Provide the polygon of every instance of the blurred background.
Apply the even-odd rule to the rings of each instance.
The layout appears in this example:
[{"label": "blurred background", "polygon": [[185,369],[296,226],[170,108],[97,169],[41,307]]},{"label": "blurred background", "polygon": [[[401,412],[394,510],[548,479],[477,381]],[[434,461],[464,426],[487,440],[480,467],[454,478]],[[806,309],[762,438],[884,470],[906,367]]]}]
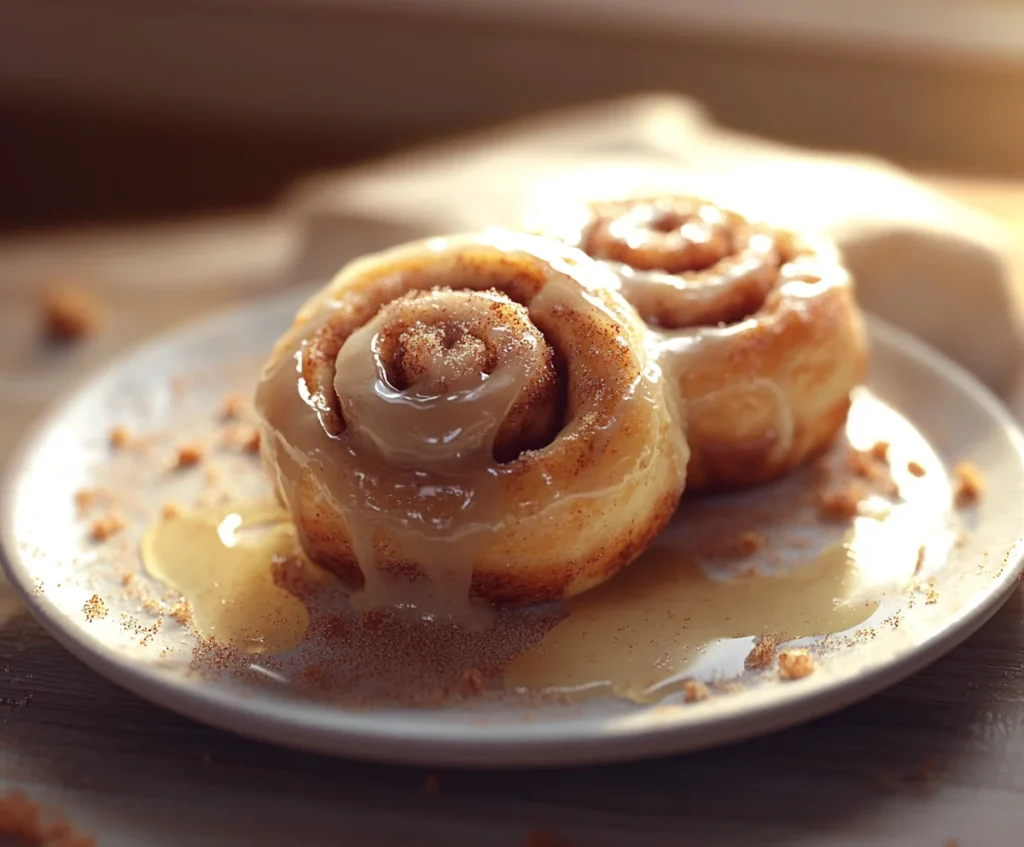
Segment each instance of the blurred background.
[{"label": "blurred background", "polygon": [[505,118],[640,90],[669,90],[695,95],[726,126],[805,145],[874,152],[918,171],[1000,177],[1024,177],[1024,0],[553,0],[87,0],[0,0],[0,230],[9,232],[86,223],[162,218],[271,203],[294,178]]}]

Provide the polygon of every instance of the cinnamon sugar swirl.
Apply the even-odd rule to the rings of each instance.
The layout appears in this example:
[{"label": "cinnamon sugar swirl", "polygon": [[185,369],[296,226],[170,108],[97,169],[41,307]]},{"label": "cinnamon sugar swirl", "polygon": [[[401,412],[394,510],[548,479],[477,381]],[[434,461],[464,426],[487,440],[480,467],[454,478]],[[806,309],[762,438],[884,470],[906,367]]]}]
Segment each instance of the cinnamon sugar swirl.
[{"label": "cinnamon sugar swirl", "polygon": [[850,403],[850,390],[862,379],[866,364],[865,338],[849,275],[831,244],[814,242],[760,223],[696,197],[666,196],[622,199],[576,207],[543,231],[605,263],[619,278],[620,290],[652,329],[652,346],[668,380],[678,387],[691,454],[687,483],[689,490],[738,488],[774,479],[822,450],[843,426]]},{"label": "cinnamon sugar swirl", "polygon": [[413,243],[351,263],[304,306],[265,366],[255,401],[262,423],[262,454],[281,499],[291,513],[307,556],[353,586],[356,605],[406,607],[426,616],[462,614],[469,599],[501,604],[527,604],[571,596],[602,582],[633,560],[671,517],[684,486],[688,449],[658,365],[649,355],[644,324],[615,289],[614,274],[580,252],[544,238],[499,231]]}]

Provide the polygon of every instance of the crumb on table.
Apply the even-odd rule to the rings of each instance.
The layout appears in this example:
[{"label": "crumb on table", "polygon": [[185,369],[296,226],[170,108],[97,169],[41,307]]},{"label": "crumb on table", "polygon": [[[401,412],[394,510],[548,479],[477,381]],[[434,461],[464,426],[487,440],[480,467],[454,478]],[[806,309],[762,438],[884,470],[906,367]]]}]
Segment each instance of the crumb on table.
[{"label": "crumb on table", "polygon": [[925,476],[926,470],[922,465],[915,461],[909,461],[907,465],[907,469],[909,473],[918,478]]},{"label": "crumb on table", "polygon": [[93,520],[90,527],[90,534],[93,539],[97,541],[104,541],[121,531],[125,527],[126,523],[122,515],[115,510],[110,510],[105,514]]},{"label": "crumb on table", "polygon": [[779,653],[778,657],[780,676],[787,680],[796,680],[810,675],[815,669],[814,659],[806,649],[792,649]]},{"label": "crumb on table", "polygon": [[926,546],[921,545],[918,551],[914,571],[915,575],[919,573],[923,567],[926,557]]},{"label": "crumb on table", "polygon": [[175,459],[174,466],[180,468],[195,466],[203,460],[205,452],[201,445],[194,443],[180,445],[177,451]]},{"label": "crumb on table", "polygon": [[985,489],[985,480],[983,474],[977,466],[970,461],[960,461],[953,467],[954,487],[954,501],[958,508],[974,504],[979,500]]},{"label": "crumb on table", "polygon": [[884,441],[878,441],[871,447],[870,452],[874,458],[880,461],[888,461],[889,443]]},{"label": "crumb on table", "polygon": [[56,342],[75,342],[86,338],[95,334],[100,325],[102,310],[99,300],[90,292],[74,284],[62,284],[49,287],[44,293],[42,306],[44,335],[50,340]]}]

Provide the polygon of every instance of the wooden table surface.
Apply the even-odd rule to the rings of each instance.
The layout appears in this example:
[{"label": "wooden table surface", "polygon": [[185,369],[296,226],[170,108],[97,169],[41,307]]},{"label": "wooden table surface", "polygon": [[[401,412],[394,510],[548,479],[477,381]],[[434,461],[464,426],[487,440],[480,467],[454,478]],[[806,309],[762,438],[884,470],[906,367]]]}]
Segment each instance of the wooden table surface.
[{"label": "wooden table surface", "polygon": [[[892,845],[981,847],[1021,844],[1024,821],[1024,590],[1016,591],[1001,612],[969,641],[915,677],[866,702],[800,728],[711,752],[611,767],[523,772],[439,772],[440,791],[427,792],[424,770],[368,765],[276,749],[192,723],[128,694],[95,674],[59,647],[0,584],[0,787],[18,787],[35,800],[57,808],[100,845],[275,845],[453,845],[457,847],[522,846],[533,827],[545,827],[576,845]],[[138,269],[177,249],[198,263],[209,257],[286,251],[288,234],[274,219],[257,217],[133,235],[60,236],[0,244],[0,462],[36,414],[90,370],[140,339],[204,310],[258,295],[264,287],[223,262],[203,285],[139,284]],[[98,274],[89,280],[104,296],[107,312],[103,329],[94,339],[73,349],[53,351],[40,344],[37,327],[40,279],[85,268]],[[1007,221],[1024,245],[1024,185],[933,177],[934,185]],[[109,263],[104,244],[134,244],[132,257]]]}]

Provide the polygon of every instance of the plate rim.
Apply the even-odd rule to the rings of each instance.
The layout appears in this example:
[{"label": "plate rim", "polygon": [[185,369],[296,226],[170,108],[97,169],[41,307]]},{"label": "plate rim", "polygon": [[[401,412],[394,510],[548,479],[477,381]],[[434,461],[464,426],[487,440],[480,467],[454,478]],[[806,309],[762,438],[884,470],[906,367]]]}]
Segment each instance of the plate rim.
[{"label": "plate rim", "polygon": [[[414,718],[387,719],[383,710],[364,712],[282,700],[279,706],[187,679],[172,679],[154,666],[125,659],[82,629],[35,590],[33,571],[21,555],[15,533],[16,495],[32,458],[65,411],[101,383],[116,376],[128,360],[207,334],[227,321],[255,312],[275,312],[300,303],[307,286],[296,286],[286,291],[217,310],[169,329],[125,351],[83,379],[76,390],[55,401],[33,421],[8,458],[0,485],[0,559],[12,587],[37,621],[63,648],[103,677],[155,705],[206,725],[285,747],[394,764],[488,768],[554,767],[623,761],[686,752],[733,743],[801,724],[865,699],[916,672],[979,630],[1006,601],[1024,566],[1024,536],[1012,544],[1002,571],[943,627],[897,658],[871,661],[860,674],[828,681],[818,690],[802,694],[800,687],[766,705],[729,709],[726,700],[686,706],[689,716],[680,720],[681,711],[667,711],[655,721],[599,728],[590,723],[608,724],[622,719],[608,716],[583,721],[513,722],[491,719],[480,727],[470,719],[460,724],[434,724]],[[1003,403],[970,372],[918,338],[874,316],[867,315],[869,335],[950,381],[1001,428],[1024,470],[1024,431]],[[695,720],[695,709],[706,709],[706,715]]]}]

